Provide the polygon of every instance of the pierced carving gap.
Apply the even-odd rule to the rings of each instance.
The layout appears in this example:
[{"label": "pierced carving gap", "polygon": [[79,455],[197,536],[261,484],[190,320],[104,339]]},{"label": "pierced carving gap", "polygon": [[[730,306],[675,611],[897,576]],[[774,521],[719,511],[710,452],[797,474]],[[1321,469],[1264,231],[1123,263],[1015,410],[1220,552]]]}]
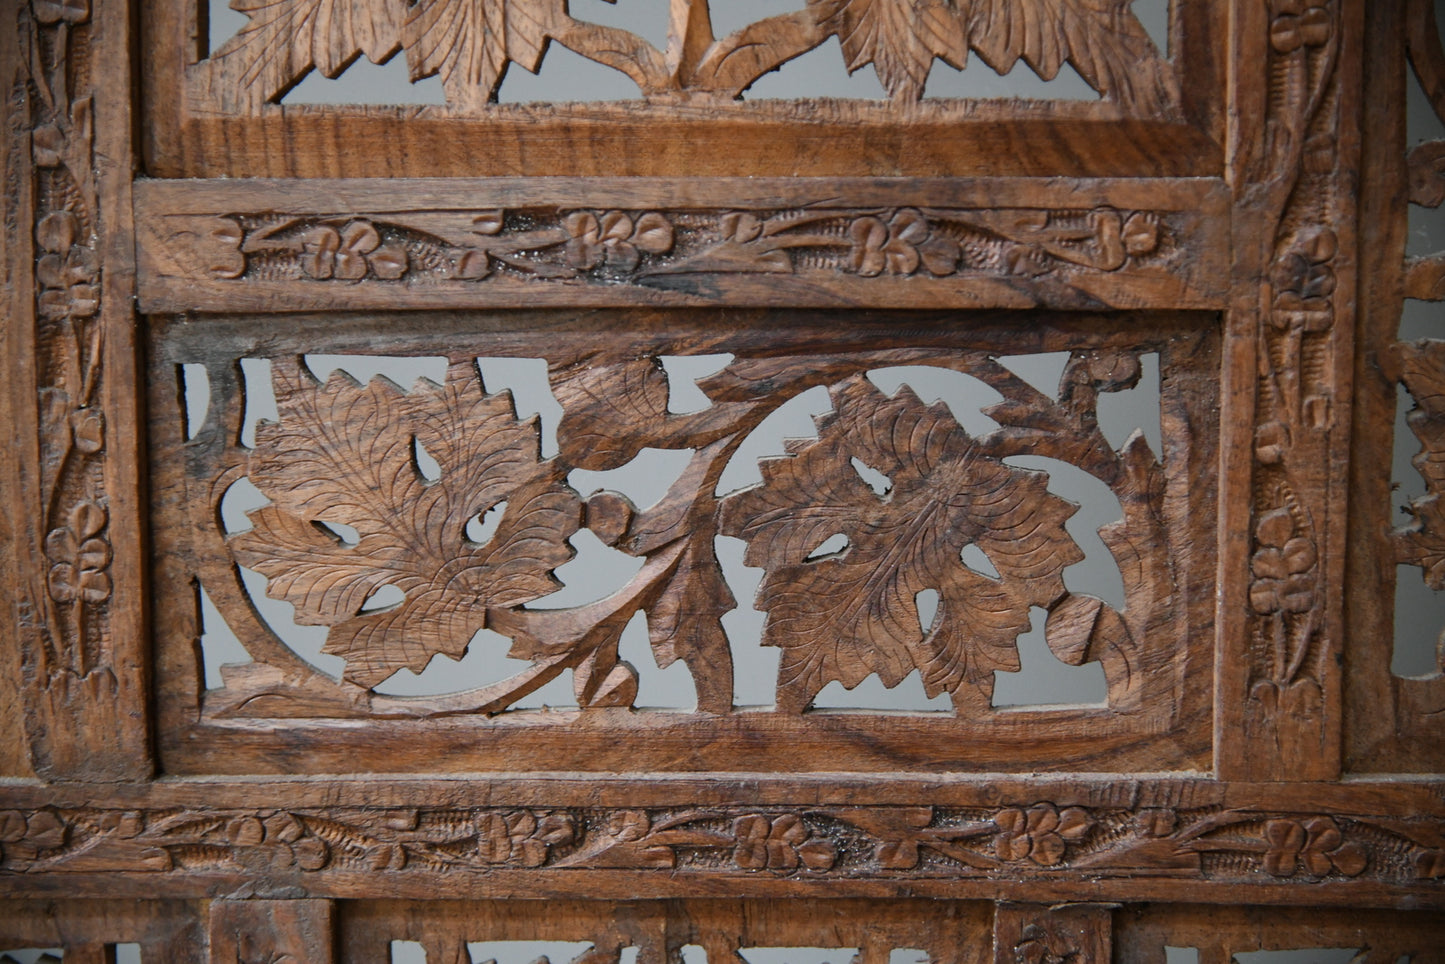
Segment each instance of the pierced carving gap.
[{"label": "pierced carving gap", "polygon": [[954,704],[948,692],[929,697],[921,673],[915,669],[895,686],[886,686],[877,674],[870,675],[855,687],[849,689],[835,681],[824,687],[811,703],[813,711],[853,711],[903,713],[950,713],[954,711]]},{"label": "pierced carving gap", "polygon": [[200,641],[205,687],[209,690],[222,689],[226,685],[221,672],[223,666],[246,664],[254,660],[239,640],[203,587],[198,586],[201,627]]},{"label": "pierced carving gap", "polygon": [[186,422],[185,439],[190,440],[196,438],[205,424],[209,412],[210,400],[210,380],[204,364],[186,364],[181,366],[182,374],[181,382]]},{"label": "pierced carving gap", "polygon": [[252,528],[250,513],[269,504],[270,500],[256,488],[249,478],[244,476],[227,488],[219,504],[219,513],[223,530],[228,536],[248,531]]},{"label": "pierced carving gap", "polygon": [[924,90],[924,99],[1009,99],[1032,100],[1100,100],[1101,94],[1089,86],[1070,65],[1064,63],[1055,77],[1047,80],[1028,70],[1015,70],[1002,75],[983,64],[972,64],[969,69],[959,70],[942,60],[934,60]]},{"label": "pierced carving gap", "polygon": [[888,93],[874,71],[866,69],[848,71],[838,38],[829,38],[826,42],[783,63],[772,71],[757,78],[741,93],[745,101],[813,99],[833,97],[867,101],[887,101]]},{"label": "pierced carving gap", "polygon": [[697,386],[697,381],[723,370],[736,357],[730,353],[684,356],[660,356],[659,360],[668,379],[668,412],[674,414],[692,414],[712,407],[712,400]]},{"label": "pierced carving gap", "polygon": [[65,951],[61,948],[49,948],[47,949],[21,949],[9,950],[0,955],[0,964],[59,964],[63,959]]},{"label": "pierced carving gap", "polygon": [[919,948],[894,948],[890,950],[888,964],[931,964],[933,957],[927,950]]},{"label": "pierced carving gap", "polygon": [[692,461],[695,452],[689,449],[672,449],[642,448],[635,457],[617,468],[601,471],[575,469],[568,475],[568,482],[576,491],[589,495],[601,489],[624,494],[637,509],[647,509],[665,497]]},{"label": "pierced carving gap", "polygon": [[600,601],[623,589],[642,569],[645,560],[620,552],[605,544],[589,529],[582,528],[569,538],[575,553],[571,560],[553,570],[560,588],[529,603],[527,608],[535,610],[549,609],[558,610]]},{"label": "pierced carving gap", "polygon": [[254,448],[257,424],[262,421],[275,421],[278,416],[275,396],[272,384],[272,364],[269,359],[255,358],[242,358],[239,363],[241,368],[245,401],[245,412],[239,443],[246,448]]},{"label": "pierced carving gap", "polygon": [[420,942],[403,940],[391,940],[389,947],[391,964],[428,964],[424,947]]},{"label": "pierced carving gap", "polygon": [[737,954],[748,964],[851,964],[857,958],[859,949],[855,947],[757,947],[738,947]]},{"label": "pierced carving gap", "polygon": [[550,459],[558,454],[557,429],[563,410],[550,386],[546,359],[537,358],[489,358],[476,358],[476,363],[487,392],[493,394],[510,393],[519,419],[525,420],[535,416],[538,420],[541,436],[541,456]]},{"label": "pierced carving gap", "polygon": [[1116,382],[1122,387],[1099,394],[1097,401],[1098,423],[1105,437],[1114,448],[1121,449],[1127,445],[1130,436],[1136,430],[1141,431],[1151,450],[1162,457],[1163,446],[1160,422],[1160,390],[1158,353],[1149,352],[1137,355],[1137,375],[1131,380],[1132,371],[1122,370],[1118,373],[1124,380]]},{"label": "pierced carving gap", "polygon": [[314,69],[280,98],[280,103],[290,106],[315,105],[384,105],[407,106],[445,105],[445,92],[439,78],[431,77],[411,82],[404,57],[393,56],[383,64],[377,64],[364,57],[357,58],[338,77],[331,78]]},{"label": "pierced carving gap", "polygon": [[1194,947],[1175,947],[1166,945],[1164,949],[1165,953],[1165,964],[1200,964],[1200,954],[1198,949]]},{"label": "pierced carving gap", "polygon": [[420,439],[413,439],[413,460],[416,470],[426,483],[434,483],[440,480],[441,476],[440,464],[427,451]]},{"label": "pierced carving gap", "polygon": [[1059,395],[1060,383],[1069,360],[1069,354],[1064,352],[1052,352],[1039,354],[1019,355],[1011,355],[999,358],[1000,363],[1047,397],[1056,399]]},{"label": "pierced carving gap", "polygon": [[974,571],[991,579],[1000,579],[999,571],[979,546],[973,543],[969,543],[963,547],[960,553],[960,557],[964,564]]},{"label": "pierced carving gap", "polygon": [[466,525],[466,537],[473,543],[479,546],[483,546],[489,544],[496,534],[508,507],[508,502],[504,500],[490,507],[480,514],[471,518]]},{"label": "pierced carving gap", "polygon": [[548,48],[536,72],[519,69],[516,63],[509,68],[498,90],[497,100],[498,104],[534,104],[581,102],[623,102],[640,100],[643,96],[636,83],[623,72],[585,57],[554,41]]},{"label": "pierced carving gap", "polygon": [[850,544],[847,538],[843,533],[839,532],[829,536],[805,556],[805,561],[814,561],[824,559],[841,553],[847,550]]},{"label": "pierced carving gap", "polygon": [[574,942],[560,941],[467,941],[466,946],[472,964],[484,964],[489,961],[498,964],[533,964],[541,959],[553,964],[568,964],[577,960],[594,947],[593,942],[583,941]]},{"label": "pierced carving gap", "polygon": [[378,612],[393,608],[402,604],[405,600],[405,593],[398,587],[394,585],[384,585],[379,587],[363,602],[360,612],[365,613]]},{"label": "pierced carving gap", "polygon": [[120,943],[114,945],[114,964],[141,964],[142,958],[140,945],[136,943]]},{"label": "pierced carving gap", "polygon": [[977,378],[946,368],[916,365],[888,367],[870,370],[866,376],[882,393],[892,396],[905,384],[922,399],[946,403],[953,419],[971,435],[984,436],[999,429],[1000,425],[982,410],[1003,401],[1003,396],[996,390]]},{"label": "pierced carving gap", "polygon": [[[337,354],[309,354],[302,357],[304,366],[318,381],[325,382],[333,372],[341,371],[363,386],[376,378],[384,378],[400,391],[427,390],[443,383],[447,375],[448,359],[438,356],[422,357]],[[420,379],[426,380],[422,386],[416,385]]]},{"label": "pierced carving gap", "polygon": [[716,490],[718,496],[762,483],[761,464],[767,457],[784,454],[786,441],[817,438],[815,419],[833,411],[826,388],[817,386],[794,396],[771,412],[741,444],[721,475]]},{"label": "pierced carving gap", "polygon": [[1308,948],[1251,951],[1234,953],[1233,960],[1237,964],[1303,964],[1307,961],[1311,964],[1351,964],[1361,952],[1359,948],[1343,948],[1316,947]]},{"label": "pierced carving gap", "polygon": [[869,465],[855,455],[848,462],[863,482],[869,486],[880,499],[886,498],[892,489],[892,481],[888,476]]},{"label": "pierced carving gap", "polygon": [[634,705],[640,710],[692,711],[697,707],[696,689],[691,674],[681,662],[675,662],[666,667],[659,667],[651,642],[646,615],[639,611],[629,620],[620,637],[619,656],[621,661],[635,668],[638,675],[638,690]]},{"label": "pierced carving gap", "polygon": [[1037,607],[1031,610],[1031,628],[1017,637],[1018,670],[996,670],[991,704],[998,709],[1071,705],[1106,705],[1108,685],[1101,663],[1093,662],[1072,666],[1061,661],[1047,642],[1044,629],[1048,611]]}]

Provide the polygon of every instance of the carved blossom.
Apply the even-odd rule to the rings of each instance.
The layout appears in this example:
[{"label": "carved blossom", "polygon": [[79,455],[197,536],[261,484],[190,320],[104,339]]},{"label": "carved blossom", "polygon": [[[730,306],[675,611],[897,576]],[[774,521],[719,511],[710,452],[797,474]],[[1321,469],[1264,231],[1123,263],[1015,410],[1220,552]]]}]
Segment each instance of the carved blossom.
[{"label": "carved blossom", "polygon": [[1042,866],[1054,866],[1061,862],[1066,850],[1066,843],[1081,840],[1095,823],[1086,810],[1076,807],[1070,807],[1060,810],[1050,804],[1038,804],[1027,809],[1011,808],[1000,811],[993,819],[1000,831],[995,838],[995,849],[1000,859],[1008,861],[1030,860]]},{"label": "carved blossom", "polygon": [[53,562],[46,581],[50,595],[57,602],[70,603],[80,600],[91,603],[101,602],[110,597],[112,585],[108,570],[112,555],[111,546],[101,535],[107,523],[107,513],[101,506],[89,501],[78,503],[72,510],[65,525],[50,532],[45,541],[46,556]]},{"label": "carved blossom", "polygon": [[911,275],[922,265],[937,276],[946,276],[955,271],[959,258],[959,245],[949,239],[937,236],[927,218],[915,209],[906,208],[898,211],[886,222],[875,216],[860,217],[849,226],[849,236],[852,242],[850,265],[853,271],[865,277],[877,276],[886,269],[890,274]]},{"label": "carved blossom", "polygon": [[1346,840],[1335,821],[1327,817],[1315,817],[1302,822],[1288,819],[1271,820],[1265,823],[1264,836],[1268,845],[1263,864],[1265,871],[1277,877],[1292,877],[1301,866],[1311,876],[1322,877],[1334,870],[1349,877],[1362,873],[1367,861],[1366,852],[1356,843]]},{"label": "carved blossom", "polygon": [[1274,0],[1271,4],[1270,41],[1275,51],[1282,54],[1289,54],[1304,48],[1321,46],[1329,41],[1333,27],[1333,19],[1328,9],[1328,4],[1306,0]]},{"label": "carved blossom", "polygon": [[609,211],[600,217],[590,212],[577,212],[566,217],[565,226],[569,239],[566,246],[567,263],[580,270],[589,270],[602,265],[611,270],[630,272],[636,269],[643,253],[662,254],[672,249],[674,238],[672,225],[666,218],[655,212],[642,213],[636,220],[622,211]]},{"label": "carved blossom", "polygon": [[305,237],[301,266],[308,276],[320,280],[334,279],[353,281],[365,278],[369,273],[380,279],[393,280],[403,277],[408,267],[408,257],[404,246],[394,242],[384,242],[374,225],[366,221],[353,221],[338,229],[329,225],[319,225]]},{"label": "carved blossom", "polygon": [[837,858],[837,850],[828,840],[814,837],[802,818],[794,814],[786,814],[772,818],[755,814],[739,818],[733,825],[736,842],[733,855],[738,867],[749,870],[793,870],[802,865],[812,870],[826,870],[832,867]]},{"label": "carved blossom", "polygon": [[1313,539],[1298,532],[1292,511],[1286,506],[1263,513],[1256,523],[1256,548],[1251,560],[1252,581],[1250,587],[1251,607],[1259,614],[1308,612],[1314,604],[1314,570],[1318,560],[1318,555]]},{"label": "carved blossom", "polygon": [[44,317],[54,319],[69,317],[86,318],[95,315],[99,308],[99,265],[93,250],[76,242],[79,229],[78,219],[70,211],[54,211],[44,216],[37,225],[36,238],[45,253],[36,262],[36,278],[40,285],[39,308]]}]

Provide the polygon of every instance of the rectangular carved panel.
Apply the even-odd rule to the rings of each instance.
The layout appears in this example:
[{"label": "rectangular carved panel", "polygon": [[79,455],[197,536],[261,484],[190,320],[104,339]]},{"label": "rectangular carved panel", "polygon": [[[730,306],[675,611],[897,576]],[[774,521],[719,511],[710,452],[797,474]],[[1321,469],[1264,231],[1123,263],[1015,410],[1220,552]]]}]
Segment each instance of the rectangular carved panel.
[{"label": "rectangular carved panel", "polygon": [[705,179],[653,182],[615,179],[532,181],[518,179],[368,182],[142,182],[138,187],[142,307],[151,312],[443,308],[595,304],[870,305],[883,306],[1096,309],[1105,307],[1220,308],[1226,303],[1225,187],[1214,180],[1125,181],[1117,180],[829,181],[820,186],[796,179]]},{"label": "rectangular carved panel", "polygon": [[[358,751],[377,769],[913,768],[1104,767],[1190,768],[1206,748],[1209,654],[1215,334],[1208,316],[970,318],[965,315],[846,315],[799,313],[711,314],[631,310],[557,316],[492,314],[410,319],[406,330],[299,319],[279,328],[222,320],[157,322],[152,387],[162,690],[171,766],[233,772],[304,745],[320,767],[354,766]],[[1040,609],[1051,648],[1068,663],[1098,662],[1107,683],[1106,706],[1005,711],[993,706],[995,672],[1020,668],[1012,647]],[[755,608],[767,614],[760,643],[781,651],[772,711],[735,709],[734,649],[719,619],[737,604],[718,566],[718,537],[742,540],[747,565],[764,570]],[[1014,462],[1039,456],[1108,489],[1122,514],[1098,532],[1123,591],[1122,606],[1070,588],[1064,570],[1085,557],[1066,524],[1076,509],[1049,489],[1050,476]],[[638,671],[618,654],[622,630],[645,613],[653,660],[686,665],[697,697],[694,714],[637,710]],[[508,641],[517,671],[480,688],[421,696],[387,695],[390,678]],[[813,708],[818,693],[835,680],[850,691],[874,673],[890,688],[917,672],[929,697],[947,696],[954,713],[854,714]],[[500,358],[547,358],[558,455],[544,458],[537,422],[521,419],[511,395],[489,390],[481,370]],[[610,547],[635,574],[602,599],[544,608],[583,533]],[[1140,433],[1110,440],[1099,427],[1101,405],[1138,384],[1146,356],[1159,364],[1161,453]],[[329,372],[307,352],[376,353],[436,358],[437,371],[411,388]],[[680,453],[675,479],[651,506],[583,483],[658,449]],[[203,591],[252,660],[221,668],[220,688],[202,689],[196,605]],[[782,405],[817,388],[812,440],[796,440],[759,465],[742,447]],[[877,379],[886,371],[946,377],[984,391],[983,420]],[[672,357],[725,353],[722,369],[698,382],[703,404],[680,414],[663,363]],[[297,624],[326,627],[323,665],[299,651],[247,593],[257,577]],[[508,709],[562,673],[570,673],[578,712]],[[1036,387],[1013,372],[1004,349],[1059,353],[1058,381]],[[228,493],[243,481],[256,493],[248,513],[226,522]],[[728,493],[723,480],[739,461],[761,469],[753,486]],[[185,371],[203,370],[210,393],[185,412]],[[245,428],[263,395],[274,395],[277,415]],[[321,720],[369,720],[317,738]],[[290,720],[272,733],[251,721]]]}]

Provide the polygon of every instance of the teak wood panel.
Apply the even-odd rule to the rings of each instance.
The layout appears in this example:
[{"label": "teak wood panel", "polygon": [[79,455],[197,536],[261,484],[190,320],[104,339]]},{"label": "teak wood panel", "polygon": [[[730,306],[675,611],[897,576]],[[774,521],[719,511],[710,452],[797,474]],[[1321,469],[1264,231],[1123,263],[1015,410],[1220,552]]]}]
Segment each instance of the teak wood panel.
[{"label": "teak wood panel", "polygon": [[[1119,2],[813,0],[718,38],[705,0],[672,0],[667,50],[572,17],[563,2],[302,0],[240,5],[251,25],[212,52],[193,0],[13,0],[5,5],[5,372],[5,632],[0,667],[0,948],[65,947],[68,960],[109,960],[115,943],[140,943],[144,960],[384,960],[390,940],[421,941],[431,962],[469,960],[468,941],[585,939],[587,960],[679,961],[690,944],[723,961],[752,946],[856,948],[860,964],[913,948],[932,961],[1162,961],[1166,946],[1193,946],[1211,964],[1254,949],[1357,947],[1366,960],[1432,961],[1445,941],[1442,678],[1391,675],[1394,567],[1438,573],[1441,341],[1399,341],[1401,304],[1443,298],[1441,256],[1404,259],[1407,206],[1441,204],[1439,142],[1407,149],[1403,100],[1413,82],[1445,117],[1445,52],[1428,2],[1175,0],[1166,56]],[[1069,589],[1068,505],[1010,457],[1028,451],[1070,463],[1111,488],[1125,514],[1105,539],[1127,585],[1122,608]],[[773,711],[734,708],[721,613],[735,604],[709,548],[716,533],[743,538],[763,577],[764,642],[784,652]],[[1104,707],[999,711],[989,695],[1031,607],[1047,610],[1047,641],[1064,660],[1101,662],[1110,693]],[[305,73],[393,55],[446,88],[444,108],[289,107],[278,101]],[[492,101],[504,69],[535,68],[550,42],[621,70],[639,84],[641,104],[499,106]],[[503,633],[531,668],[486,690],[408,701],[374,692],[391,673],[461,649],[482,625]],[[1068,62],[1099,102],[962,102],[922,98],[933,60],[1053,74]],[[848,66],[877,71],[889,101],[748,102],[751,80],[835,36]],[[833,411],[741,493],[717,493],[717,472],[768,411],[809,386],[827,386]],[[643,564],[624,592],[570,611],[534,609],[581,527]],[[941,404],[873,386],[868,371],[905,364],[953,370],[994,388],[997,431],[969,434]],[[557,457],[540,457],[536,427],[478,376],[477,357],[542,357],[563,412]],[[693,450],[690,468],[656,506],[571,489],[571,468],[612,468],[648,446]],[[810,706],[823,684],[918,672],[952,714],[831,713]],[[685,665],[700,696],[691,714],[636,709],[637,675],[617,651],[622,624],[642,612],[657,660]],[[251,612],[237,567],[259,570],[346,662],[338,680],[302,661]],[[1108,444],[1097,426],[1099,400],[1138,381],[1142,354],[1159,357],[1162,446]],[[407,389],[313,376],[302,357],[316,352],[446,357],[446,378]],[[1398,392],[1408,394],[1425,490],[1402,527],[1389,520],[1391,429]],[[252,659],[206,690],[198,646],[201,589],[235,622]],[[699,385],[711,407],[677,415],[659,357],[717,352],[734,359]],[[280,416],[242,445],[243,359],[269,360]],[[271,500],[235,532],[217,518],[225,487],[244,475]],[[515,698],[566,668],[578,711],[517,712]],[[1068,352],[1061,384],[1045,392],[1008,372],[1009,355]],[[502,501],[536,510],[480,546],[455,531]],[[206,369],[207,417],[187,430],[186,366]],[[995,577],[959,566],[960,541],[994,549]],[[849,550],[813,558],[836,518],[848,521]],[[926,630],[908,597],[937,590],[942,614]],[[388,580],[408,593],[393,611],[364,604]],[[855,457],[893,483],[880,494],[848,466]],[[446,474],[431,480],[410,447],[424,443]],[[327,536],[322,521],[355,526],[355,545]]]}]

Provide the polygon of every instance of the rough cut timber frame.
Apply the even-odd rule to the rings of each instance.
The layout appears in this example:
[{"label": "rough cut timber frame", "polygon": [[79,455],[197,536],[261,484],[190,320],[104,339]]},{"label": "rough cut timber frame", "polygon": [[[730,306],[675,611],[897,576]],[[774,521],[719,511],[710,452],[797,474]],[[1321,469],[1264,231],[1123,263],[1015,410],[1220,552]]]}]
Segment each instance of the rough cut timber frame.
[{"label": "rough cut timber frame", "polygon": [[[1417,82],[1445,118],[1445,50],[1428,0],[1174,0],[1166,60],[1120,1],[818,0],[718,39],[705,0],[673,0],[667,50],[588,27],[554,0],[291,0],[239,4],[251,26],[212,53],[193,0],[4,0],[0,7],[3,102],[3,488],[0,668],[0,949],[64,946],[68,960],[103,961],[131,941],[152,961],[380,960],[390,940],[420,940],[431,961],[468,961],[467,941],[551,937],[592,941],[587,961],[677,962],[689,943],[721,961],[749,946],[856,946],[860,964],[915,946],[934,961],[1161,961],[1166,942],[1217,963],[1257,948],[1355,946],[1368,961],[1439,961],[1445,933],[1442,679],[1391,676],[1394,567],[1417,566],[1438,586],[1441,341],[1399,342],[1402,301],[1441,299],[1441,256],[1404,260],[1407,206],[1441,203],[1440,144],[1405,150],[1404,88]],[[340,407],[367,407],[370,462],[387,466],[392,437],[486,424],[475,488],[546,509],[535,555],[500,562],[467,544],[406,585],[430,606],[369,618],[360,603],[405,554],[363,530],[372,565],[340,564],[313,524],[337,504],[336,478],[295,469]],[[1167,543],[1169,618],[1154,622],[1065,591],[1061,504],[1003,456],[1045,438],[1081,466],[1173,482],[1137,495],[1164,535],[1111,546],[1141,569]],[[951,530],[1023,551],[992,588],[953,570],[936,626],[903,626],[897,601],[946,567],[869,558],[889,517],[856,516],[855,558],[808,560],[807,513],[857,481],[829,470],[855,450],[891,464],[898,498],[958,508]],[[835,412],[743,495],[715,499],[709,474],[654,509],[571,492],[565,467],[612,464],[647,444],[697,448],[702,467],[800,373],[832,387]],[[197,585],[243,564],[264,571],[349,661],[340,682],[264,666],[207,693],[197,663]],[[536,724],[495,701],[404,714],[371,691],[386,674],[465,641],[484,619],[545,668],[571,667],[581,710]],[[1104,661],[1112,690],[1099,727],[1128,720],[1132,693],[1148,704],[1122,743],[1080,748],[1080,713],[995,713],[987,689],[1029,605],[1050,609],[1050,643],[1071,659]],[[769,571],[759,606],[803,633],[772,641],[793,654],[773,715],[733,712],[716,618],[731,602],[700,546],[713,531],[740,534]],[[406,56],[413,78],[441,74],[449,103],[438,109],[289,108],[277,100],[310,68],[335,76],[357,56]],[[550,41],[617,67],[639,82],[643,104],[504,107],[491,103],[502,70],[534,67]],[[637,595],[545,618],[528,609],[582,525],[653,566]],[[570,423],[560,461],[535,458],[535,430],[466,371],[477,354],[519,354],[544,342]],[[1068,61],[1101,101],[974,104],[920,98],[934,57],[960,66],[970,56],[1050,76]],[[752,78],[835,35],[849,66],[878,70],[888,103],[734,101]],[[863,371],[903,361],[950,365],[993,380],[999,434],[971,439],[922,401],[869,389]],[[310,379],[294,359],[316,349],[426,353],[448,338],[456,375],[430,394]],[[655,652],[688,664],[707,699],[657,733],[615,648],[621,618],[646,609]],[[806,712],[825,679],[896,678],[915,665],[960,714],[930,721]],[[1131,383],[1143,350],[1163,358],[1165,452],[1096,444],[1096,397]],[[714,404],[704,417],[669,415],[657,355],[724,348],[739,358],[704,387]],[[233,442],[239,357],[270,358],[285,416],[249,449]],[[1426,491],[1400,527],[1388,518],[1390,427],[1403,385]],[[862,557],[877,593],[855,627],[818,622],[812,572],[843,572]],[[1072,356],[1056,399],[1027,394],[995,356],[1063,348]],[[244,471],[272,487],[249,536],[220,531],[217,488]],[[177,365],[209,364],[213,423],[184,438]],[[431,592],[458,561],[500,567],[485,605]],[[457,523],[498,500],[460,501],[398,473],[396,493]]]}]

